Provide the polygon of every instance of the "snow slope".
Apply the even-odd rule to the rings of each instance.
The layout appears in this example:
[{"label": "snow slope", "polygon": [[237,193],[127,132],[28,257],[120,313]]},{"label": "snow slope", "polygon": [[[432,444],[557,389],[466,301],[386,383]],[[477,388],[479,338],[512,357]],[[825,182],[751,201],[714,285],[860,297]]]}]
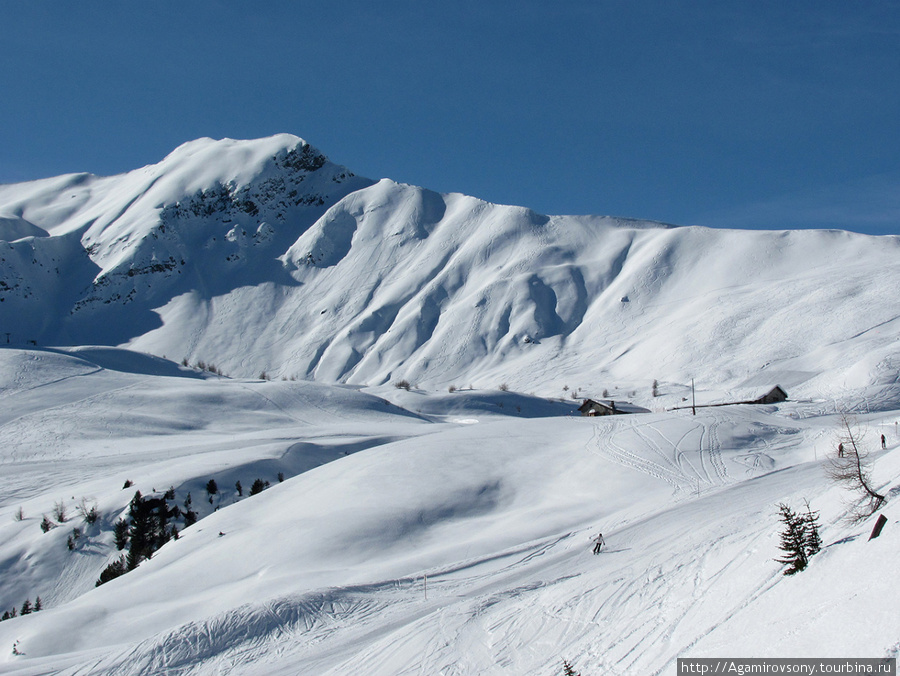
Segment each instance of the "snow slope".
[{"label": "snow slope", "polygon": [[833,231],[759,232],[681,228],[608,217],[546,216],[457,194],[441,195],[419,187],[355,177],[295,136],[283,135],[254,141],[200,140],[183,145],[158,164],[107,179],[82,174],[0,187],[0,214],[12,240],[0,246],[0,323],[10,332],[11,344],[120,345],[170,358],[213,363],[233,377],[269,375],[373,385],[404,379],[433,389],[472,385],[559,394],[563,385],[596,391],[614,382],[645,389],[653,380],[683,384],[692,378],[719,398],[778,383],[799,397],[832,397],[854,388],[862,399],[872,369],[889,378],[896,368],[900,239]]},{"label": "snow slope", "polygon": [[[897,657],[900,650],[899,591],[890,573],[900,551],[896,497],[900,492],[900,349],[898,345],[898,239],[830,231],[750,232],[684,228],[605,217],[544,216],[522,209],[353,175],[295,136],[251,141],[195,140],[155,165],[114,177],[70,175],[0,189],[0,612],[41,596],[44,610],[0,622],[0,675],[560,674],[564,658],[584,675],[673,674],[678,656]],[[137,492],[185,506],[189,495],[200,519],[132,571],[97,588],[100,571],[119,557],[112,530]],[[849,494],[826,479],[823,468],[845,410],[857,415],[889,523],[878,540],[866,541],[873,523],[847,524]],[[778,562],[778,502],[800,508],[805,500],[821,513],[824,548],[798,576],[784,577]],[[581,419],[575,408],[585,396],[631,401],[649,414]],[[693,379],[699,405],[754,398],[779,383],[789,392],[788,403],[673,410],[690,402]],[[101,518],[91,525],[78,514],[78,506],[96,506]],[[593,557],[590,540],[602,529],[608,547]],[[178,364],[184,359],[228,374]],[[267,489],[249,496],[254,479]]]},{"label": "snow slope", "polygon": [[[432,393],[383,388],[369,392],[308,382],[269,382],[223,379],[119,350],[0,350],[4,454],[0,514],[0,597],[7,608],[40,594],[46,610],[0,623],[0,643],[25,655],[0,654],[0,674],[413,674],[558,674],[565,658],[586,674],[671,673],[678,656],[897,656],[900,628],[895,609],[900,593],[888,571],[900,548],[897,513],[888,502],[889,524],[878,541],[865,542],[871,522],[851,527],[842,523],[845,495],[823,477],[822,457],[833,441],[837,421],[813,402],[727,407],[595,419],[573,416],[574,403],[548,402],[512,392]],[[203,517],[132,572],[96,589],[93,580],[116,555],[110,529],[136,490],[157,495],[171,485],[179,504],[190,490]],[[822,513],[825,550],[796,578],[784,578],[777,562],[777,502],[800,506],[805,497]],[[890,437],[889,449],[876,455],[875,480],[892,496],[900,492],[897,411],[863,414],[871,447],[882,430]],[[104,517],[90,528],[76,517],[45,534],[37,525],[59,499],[73,507],[83,496],[96,503]],[[233,482],[265,477],[273,486],[256,496],[237,496]],[[600,557],[590,555],[591,537],[601,528],[609,545]],[[64,543],[76,523],[85,530],[73,552]],[[222,489],[210,505],[203,487],[213,477]]]}]

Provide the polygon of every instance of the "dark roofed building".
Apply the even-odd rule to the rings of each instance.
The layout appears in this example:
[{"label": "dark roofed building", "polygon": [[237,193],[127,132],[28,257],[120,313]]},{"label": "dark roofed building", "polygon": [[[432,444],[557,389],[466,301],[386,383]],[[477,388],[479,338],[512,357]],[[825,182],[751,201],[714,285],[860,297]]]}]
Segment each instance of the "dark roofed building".
[{"label": "dark roofed building", "polygon": [[591,399],[585,399],[582,404],[578,409],[582,416],[596,416],[619,415],[650,412],[649,410],[626,402],[616,402],[612,400],[599,401]]},{"label": "dark roofed building", "polygon": [[776,385],[772,390],[750,403],[766,404],[779,403],[787,400],[788,396],[785,390],[778,385]]}]

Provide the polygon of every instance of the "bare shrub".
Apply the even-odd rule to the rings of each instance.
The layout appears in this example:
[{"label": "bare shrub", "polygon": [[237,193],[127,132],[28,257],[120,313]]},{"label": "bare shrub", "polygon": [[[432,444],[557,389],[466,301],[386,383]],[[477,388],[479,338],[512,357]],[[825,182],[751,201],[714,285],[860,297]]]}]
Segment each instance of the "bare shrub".
[{"label": "bare shrub", "polygon": [[88,504],[86,498],[82,498],[76,509],[85,522],[89,524],[94,524],[99,518],[100,514],[96,503]]},{"label": "bare shrub", "polygon": [[64,523],[67,519],[67,509],[65,505],[64,501],[60,500],[54,504],[53,508],[52,513],[55,519],[59,523]]}]

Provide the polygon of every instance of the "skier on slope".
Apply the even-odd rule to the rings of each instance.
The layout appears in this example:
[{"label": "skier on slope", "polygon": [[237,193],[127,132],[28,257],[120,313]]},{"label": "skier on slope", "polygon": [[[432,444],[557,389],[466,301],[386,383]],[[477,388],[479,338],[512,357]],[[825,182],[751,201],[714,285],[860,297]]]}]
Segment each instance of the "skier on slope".
[{"label": "skier on slope", "polygon": [[593,554],[599,554],[603,545],[606,543],[603,538],[602,533],[598,533],[597,537],[594,539],[594,543]]}]

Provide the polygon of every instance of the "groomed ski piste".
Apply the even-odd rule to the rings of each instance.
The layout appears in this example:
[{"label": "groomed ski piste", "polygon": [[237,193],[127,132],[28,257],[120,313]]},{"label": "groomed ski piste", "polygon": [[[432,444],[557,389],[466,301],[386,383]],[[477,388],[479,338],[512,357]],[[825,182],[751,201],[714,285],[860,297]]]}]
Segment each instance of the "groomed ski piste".
[{"label": "groomed ski piste", "polygon": [[[194,140],[156,164],[114,178],[80,174],[0,188],[0,614],[41,598],[42,610],[0,621],[0,675],[368,675],[562,674],[564,659],[581,675],[674,674],[678,657],[897,657],[900,652],[900,591],[894,571],[900,550],[900,339],[900,238],[827,231],[750,232],[685,228],[608,217],[551,216],[351,174],[295,136],[252,141]],[[175,517],[179,533],[131,571],[95,587],[101,573],[121,556],[113,534],[136,494],[196,511],[196,524]],[[825,474],[848,414],[859,431],[876,489],[888,498],[877,514],[857,524],[847,521],[855,496]],[[823,547],[797,575],[783,576],[778,504],[801,510],[818,511]],[[641,406],[646,413],[589,418],[576,411],[585,397]],[[754,399],[777,385],[788,391],[788,401],[766,405],[709,405]],[[879,538],[868,540],[878,513],[888,518]],[[607,544],[594,556],[593,540],[601,531]]]},{"label": "groomed ski piste", "polygon": [[[5,646],[0,672],[12,674],[558,674],[564,658],[584,673],[672,673],[677,656],[896,656],[900,645],[894,565],[898,552],[897,513],[891,499],[881,511],[890,519],[881,537],[867,541],[873,519],[853,526],[843,522],[848,494],[825,477],[822,460],[832,451],[840,424],[832,401],[794,401],[776,405],[719,407],[597,418],[577,417],[572,400],[551,400],[505,391],[428,392],[220,378],[125,350],[2,350],[3,507],[0,513],[0,592],[8,607],[40,594],[44,610],[0,623],[0,645]],[[97,575],[117,554],[110,530],[137,490],[156,495],[172,486],[178,503],[191,491],[202,518],[134,570],[95,589]],[[821,515],[824,547],[797,576],[785,577],[778,558],[778,502],[801,508],[805,498]],[[897,412],[858,415],[872,449],[876,484],[892,498],[900,491]],[[38,523],[60,500],[70,506],[70,520],[43,534]],[[85,526],[74,510],[81,497],[97,504],[102,518]],[[233,485],[260,477],[271,485],[258,495],[238,497]],[[607,544],[599,555],[591,554],[592,537],[602,530]],[[211,477],[222,487],[210,504],[203,488]],[[85,531],[71,552],[65,540],[75,526]],[[888,441],[885,452],[874,444],[883,431]]]}]

